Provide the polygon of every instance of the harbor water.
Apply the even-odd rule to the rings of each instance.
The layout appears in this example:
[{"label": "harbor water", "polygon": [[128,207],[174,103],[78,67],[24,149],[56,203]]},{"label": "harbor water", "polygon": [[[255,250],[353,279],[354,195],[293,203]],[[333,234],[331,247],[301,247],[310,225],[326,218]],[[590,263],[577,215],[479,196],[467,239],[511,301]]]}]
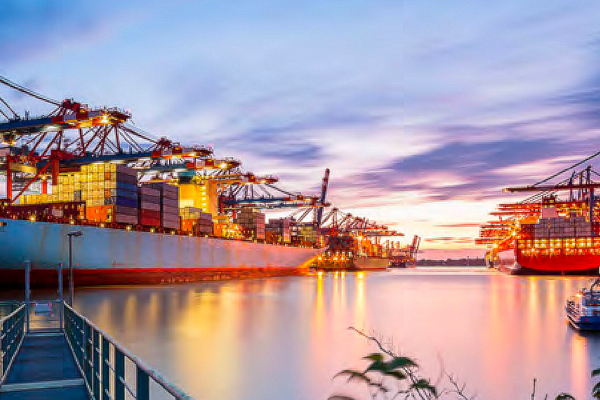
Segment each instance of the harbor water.
[{"label": "harbor water", "polygon": [[564,390],[579,399],[589,399],[592,385],[591,370],[600,367],[600,335],[578,333],[565,322],[564,299],[592,281],[590,277],[514,277],[479,268],[450,268],[427,267],[386,272],[331,274],[148,287],[89,288],[77,290],[75,307],[147,363],[196,398],[210,400],[325,399],[334,394],[352,395],[358,398],[369,398],[363,387],[346,385],[345,378],[332,379],[343,368],[365,366],[361,358],[378,349],[347,328],[353,327],[375,333],[393,343],[403,354],[414,357],[422,367],[422,372],[436,381],[444,370],[466,385],[466,393],[485,400],[530,399],[533,378],[537,378],[537,394],[551,398]]}]

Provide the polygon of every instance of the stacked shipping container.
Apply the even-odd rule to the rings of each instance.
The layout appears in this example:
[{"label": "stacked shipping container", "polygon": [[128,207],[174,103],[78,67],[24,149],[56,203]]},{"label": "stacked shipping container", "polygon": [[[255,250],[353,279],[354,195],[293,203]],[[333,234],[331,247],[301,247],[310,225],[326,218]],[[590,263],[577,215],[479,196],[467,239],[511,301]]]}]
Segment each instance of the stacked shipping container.
[{"label": "stacked shipping container", "polygon": [[270,219],[266,227],[266,231],[272,232],[274,235],[279,236],[284,243],[291,243],[291,220],[288,218],[281,218],[279,219]]},{"label": "stacked shipping container", "polygon": [[156,227],[160,227],[161,205],[161,197],[160,190],[147,186],[143,186],[138,189],[139,219],[139,224],[143,226]]},{"label": "stacked shipping container", "polygon": [[316,243],[318,239],[317,231],[313,224],[303,224],[299,225],[291,226],[292,236],[296,236],[299,243],[303,244],[307,244]]},{"label": "stacked shipping container", "polygon": [[213,229],[212,214],[204,213],[201,208],[185,207],[180,210],[182,230],[199,234],[213,234]]},{"label": "stacked shipping container", "polygon": [[567,219],[558,217],[548,218],[540,218],[537,224],[533,225],[533,238],[552,238],[575,237],[585,237],[594,236],[594,232],[591,223],[587,221],[585,217],[579,216]]},{"label": "stacked shipping container", "polygon": [[264,240],[265,238],[265,214],[263,213],[254,211],[251,207],[245,207],[238,212],[234,222],[240,226],[244,232],[245,236],[249,237],[253,237],[257,239]]},{"label": "stacked shipping container", "polygon": [[147,186],[149,186],[160,191],[160,223],[163,228],[168,229],[180,229],[179,220],[179,187],[165,183],[154,183]]},{"label": "stacked shipping container", "polygon": [[111,163],[82,165],[80,177],[81,197],[86,203],[87,219],[96,222],[110,222],[136,225],[138,221],[138,204],[137,181],[137,172],[125,166]]}]

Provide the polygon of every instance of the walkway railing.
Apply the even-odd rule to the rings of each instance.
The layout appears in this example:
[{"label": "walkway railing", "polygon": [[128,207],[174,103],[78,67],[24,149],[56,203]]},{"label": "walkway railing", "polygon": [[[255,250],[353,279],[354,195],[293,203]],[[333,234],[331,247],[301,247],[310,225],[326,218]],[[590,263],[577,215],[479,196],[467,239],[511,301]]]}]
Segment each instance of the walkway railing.
[{"label": "walkway railing", "polygon": [[[167,396],[177,400],[192,399],[166,380],[155,371],[146,365],[97,326],[68,305],[64,303],[64,326],[66,337],[83,376],[89,393],[96,400],[123,400],[127,398],[133,398],[137,400],[151,400],[151,394],[158,394],[162,398]],[[152,386],[152,393],[151,392],[151,380],[156,384]]]},{"label": "walkway railing", "polygon": [[26,313],[26,308],[24,304],[21,304],[18,308],[4,318],[0,319],[0,386],[3,384],[7,374],[22,343],[25,335]]}]

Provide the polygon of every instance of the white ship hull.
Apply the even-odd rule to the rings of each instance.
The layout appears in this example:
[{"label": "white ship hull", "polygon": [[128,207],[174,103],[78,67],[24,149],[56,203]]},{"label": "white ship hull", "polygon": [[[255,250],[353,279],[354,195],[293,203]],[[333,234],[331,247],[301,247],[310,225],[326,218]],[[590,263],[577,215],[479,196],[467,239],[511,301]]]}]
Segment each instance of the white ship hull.
[{"label": "white ship hull", "polygon": [[163,283],[232,277],[281,275],[295,273],[304,269],[319,250],[233,240],[120,230],[63,224],[4,219],[0,219],[8,225],[0,233],[0,285],[9,286],[22,284],[24,263],[28,259],[32,265],[32,284],[40,286],[56,282],[56,269],[60,261],[67,266],[68,258],[68,242],[67,233],[76,230],[81,230],[84,236],[73,238],[75,281],[78,285],[155,283]]}]

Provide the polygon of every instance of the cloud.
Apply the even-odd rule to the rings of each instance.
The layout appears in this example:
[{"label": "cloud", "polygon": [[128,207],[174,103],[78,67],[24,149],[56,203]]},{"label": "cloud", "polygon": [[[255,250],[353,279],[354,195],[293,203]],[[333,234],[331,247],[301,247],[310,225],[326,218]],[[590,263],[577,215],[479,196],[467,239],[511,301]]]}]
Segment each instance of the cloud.
[{"label": "cloud", "polygon": [[[589,39],[598,34],[597,17],[600,5],[591,2],[572,4],[550,0],[534,7],[514,1],[498,1],[488,5],[459,0],[450,6],[420,2],[350,2],[341,8],[326,2],[238,2],[234,4],[207,2],[149,3],[146,7],[114,1],[104,2],[101,9],[83,2],[50,2],[26,0],[0,3],[0,60],[3,74],[54,98],[61,94],[94,104],[118,105],[132,109],[138,126],[158,136],[165,135],[183,143],[213,144],[218,155],[240,157],[248,170],[279,175],[285,188],[307,192],[318,191],[324,167],[332,168],[329,198],[342,209],[351,208],[432,238],[456,237],[451,230],[467,228],[471,221],[487,218],[485,208],[506,197],[500,188],[533,182],[600,147],[600,75],[597,43]],[[13,97],[20,111],[29,107],[25,98]],[[461,244],[434,240],[431,245],[445,246]]]}]

